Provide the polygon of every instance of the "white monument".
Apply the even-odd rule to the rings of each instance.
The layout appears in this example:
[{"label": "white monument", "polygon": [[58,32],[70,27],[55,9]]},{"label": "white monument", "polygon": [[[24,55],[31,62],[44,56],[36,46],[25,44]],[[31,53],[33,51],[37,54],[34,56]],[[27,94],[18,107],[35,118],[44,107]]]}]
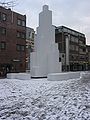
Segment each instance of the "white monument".
[{"label": "white monument", "polygon": [[34,77],[46,77],[48,74],[53,73],[60,73],[61,71],[61,63],[59,61],[59,54],[58,45],[59,44],[55,43],[55,28],[52,24],[52,11],[48,10],[48,6],[46,5],[43,6],[43,10],[39,15],[39,27],[37,27],[37,35],[35,36],[34,47],[34,52],[32,53],[31,54],[30,69],[31,67],[31,76]]}]

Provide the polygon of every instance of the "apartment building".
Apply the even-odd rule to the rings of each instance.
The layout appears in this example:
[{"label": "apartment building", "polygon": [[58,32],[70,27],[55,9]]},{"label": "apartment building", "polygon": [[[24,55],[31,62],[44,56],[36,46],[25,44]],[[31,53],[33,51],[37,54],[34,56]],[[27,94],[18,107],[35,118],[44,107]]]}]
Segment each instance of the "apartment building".
[{"label": "apartment building", "polygon": [[90,45],[86,45],[86,54],[87,66],[87,70],[90,70]]},{"label": "apartment building", "polygon": [[26,44],[26,16],[24,15],[22,15],[13,11],[10,10],[12,9],[7,9],[1,6],[0,7],[0,74],[3,74],[7,72],[24,72],[26,67],[26,62],[25,64],[26,56],[25,48]]},{"label": "apartment building", "polygon": [[34,38],[35,32],[33,28],[27,27],[26,28],[26,71],[30,71],[30,53],[34,51]]},{"label": "apartment building", "polygon": [[58,43],[59,54],[60,53],[59,59],[62,63],[62,70],[65,71],[77,71],[79,70],[80,71],[88,69],[86,68],[87,64],[86,55],[86,39],[85,34],[79,32],[64,26],[59,26],[61,27],[56,27],[55,33],[55,37],[56,43]]}]

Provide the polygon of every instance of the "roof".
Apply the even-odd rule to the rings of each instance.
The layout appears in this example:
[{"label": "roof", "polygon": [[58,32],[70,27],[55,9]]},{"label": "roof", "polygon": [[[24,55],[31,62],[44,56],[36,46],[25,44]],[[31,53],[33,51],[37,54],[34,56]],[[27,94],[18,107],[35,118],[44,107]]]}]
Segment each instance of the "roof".
[{"label": "roof", "polygon": [[72,29],[65,26],[59,26],[55,28],[58,29],[60,28],[61,29],[65,28],[69,30],[82,35],[84,36],[86,35],[82,33]]}]

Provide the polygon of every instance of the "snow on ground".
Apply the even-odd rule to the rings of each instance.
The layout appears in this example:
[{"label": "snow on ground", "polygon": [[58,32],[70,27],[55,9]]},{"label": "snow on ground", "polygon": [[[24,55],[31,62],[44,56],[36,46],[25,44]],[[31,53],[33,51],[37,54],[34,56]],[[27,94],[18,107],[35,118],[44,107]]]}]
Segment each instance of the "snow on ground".
[{"label": "snow on ground", "polygon": [[14,79],[0,79],[0,120],[90,120],[90,81],[88,80],[80,80],[80,79],[64,81],[47,81],[47,79],[25,80],[26,81]]}]

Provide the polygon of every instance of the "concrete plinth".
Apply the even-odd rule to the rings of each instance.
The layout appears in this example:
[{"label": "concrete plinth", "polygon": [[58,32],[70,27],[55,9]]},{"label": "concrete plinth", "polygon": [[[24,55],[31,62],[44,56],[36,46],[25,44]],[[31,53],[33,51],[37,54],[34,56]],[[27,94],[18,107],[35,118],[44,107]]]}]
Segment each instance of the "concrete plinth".
[{"label": "concrete plinth", "polygon": [[48,74],[48,75],[47,79],[53,81],[60,81],[64,80],[75,79],[80,78],[80,72],[63,72],[65,73],[61,72],[63,73],[56,73]]},{"label": "concrete plinth", "polygon": [[31,78],[31,77],[30,73],[8,73],[7,76],[8,79],[15,79],[26,80],[30,80]]}]

